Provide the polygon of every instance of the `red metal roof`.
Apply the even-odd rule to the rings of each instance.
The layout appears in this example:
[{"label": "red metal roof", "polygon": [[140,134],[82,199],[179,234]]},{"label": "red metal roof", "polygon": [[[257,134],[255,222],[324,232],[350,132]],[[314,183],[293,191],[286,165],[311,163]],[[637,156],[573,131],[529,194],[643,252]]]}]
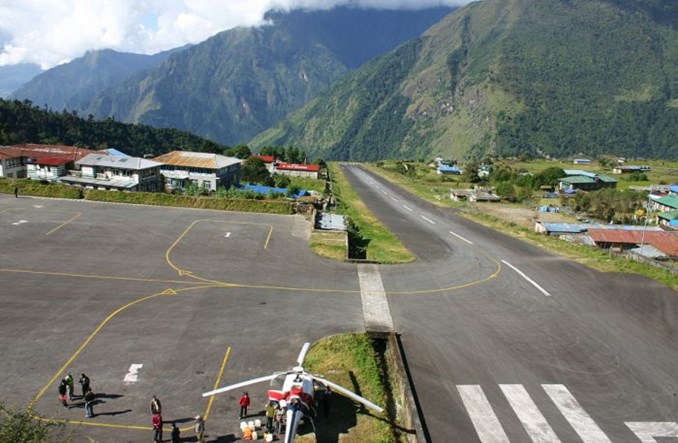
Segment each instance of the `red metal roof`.
[{"label": "red metal roof", "polygon": [[69,158],[61,156],[63,157],[43,157],[33,158],[30,162],[31,164],[35,164],[49,166],[60,166],[65,165],[73,161]]},{"label": "red metal roof", "polygon": [[276,160],[274,156],[262,155],[254,155],[253,157],[259,158],[260,159],[265,163],[274,163]]},{"label": "red metal roof", "polygon": [[78,160],[89,154],[101,152],[93,150],[73,146],[34,144],[21,144],[19,145],[14,145],[7,148],[0,149],[0,151],[19,153],[19,157],[27,157],[35,159],[50,158],[66,158],[72,161]]},{"label": "red metal roof", "polygon": [[276,169],[285,170],[290,170],[314,172],[319,172],[321,166],[317,165],[295,164],[280,163],[276,165]]},{"label": "red metal roof", "polygon": [[678,256],[678,232],[645,231],[644,235],[642,230],[626,231],[628,230],[607,230],[589,229],[588,234],[594,242],[599,243],[630,244],[640,245],[642,243],[651,245],[657,249],[670,256]]}]

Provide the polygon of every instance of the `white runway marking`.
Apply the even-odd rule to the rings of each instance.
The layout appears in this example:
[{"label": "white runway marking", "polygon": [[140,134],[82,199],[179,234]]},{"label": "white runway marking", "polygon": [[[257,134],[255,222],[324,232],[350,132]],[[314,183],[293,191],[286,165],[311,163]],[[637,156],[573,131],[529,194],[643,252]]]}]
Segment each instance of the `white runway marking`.
[{"label": "white runway marking", "polygon": [[457,385],[458,390],[480,440],[483,443],[510,443],[510,442],[486,397],[482,389],[479,385]]},{"label": "white runway marking", "polygon": [[674,422],[624,422],[627,426],[638,438],[643,443],[660,443],[656,438],[678,438],[678,423]]},{"label": "white runway marking", "polygon": [[611,443],[611,441],[603,432],[564,385],[556,384],[546,384],[541,386],[580,437],[584,443]]},{"label": "white runway marking", "polygon": [[403,205],[404,208],[410,212],[414,212],[412,211],[414,210],[405,205]]},{"label": "white runway marking", "polygon": [[430,219],[425,216],[421,215],[420,217],[431,224],[435,225],[436,223]]},{"label": "white runway marking", "polygon": [[379,271],[378,265],[370,264],[362,264],[358,266],[358,273],[365,326],[366,332],[392,332],[394,328],[387,299]]},{"label": "white runway marking", "polygon": [[231,236],[231,232],[227,232],[224,236],[225,238],[229,238]]},{"label": "white runway marking", "polygon": [[455,233],[456,232],[449,231],[449,233],[467,243],[471,245],[473,245],[473,242],[472,242],[460,235]]},{"label": "white runway marking", "polygon": [[38,209],[43,208],[43,205],[33,205],[33,207]]},{"label": "white runway marking", "polygon": [[534,443],[557,443],[561,441],[556,435],[526,390],[522,385],[512,384],[499,385],[504,394],[530,437]]},{"label": "white runway marking", "polygon": [[127,383],[134,383],[138,381],[138,370],[142,368],[144,364],[132,364],[129,369],[129,371],[124,378],[124,382]]},{"label": "white runway marking", "polygon": [[386,195],[388,195],[388,193],[384,190],[381,191]]},{"label": "white runway marking", "polygon": [[394,197],[391,197],[391,200],[395,201],[393,202],[398,202],[398,199]]},{"label": "white runway marking", "polygon": [[16,226],[26,223],[28,223],[28,221],[26,220],[20,220],[11,224]]},{"label": "white runway marking", "polygon": [[552,295],[548,292],[533,280],[524,273],[511,264],[505,260],[500,260],[516,272],[522,277],[534,286],[541,292],[546,296],[550,296]]}]

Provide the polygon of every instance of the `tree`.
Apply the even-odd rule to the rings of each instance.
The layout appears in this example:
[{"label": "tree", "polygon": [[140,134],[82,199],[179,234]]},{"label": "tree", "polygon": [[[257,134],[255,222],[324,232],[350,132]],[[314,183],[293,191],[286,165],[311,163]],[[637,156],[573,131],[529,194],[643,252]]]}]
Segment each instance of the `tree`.
[{"label": "tree", "polygon": [[478,174],[479,168],[479,164],[475,161],[469,161],[465,166],[463,177],[465,182],[470,183],[480,183],[481,179]]},{"label": "tree", "polygon": [[501,197],[507,200],[512,201],[516,201],[516,194],[514,186],[511,182],[505,181],[499,183],[496,188],[496,193]]},{"label": "tree", "polygon": [[73,441],[72,436],[67,432],[63,423],[59,423],[51,420],[45,420],[36,416],[31,409],[25,410],[20,410],[0,403],[0,442],[27,443],[40,443],[52,441],[58,442],[69,443]]},{"label": "tree", "polygon": [[285,188],[286,188],[290,185],[291,181],[289,177],[285,175],[279,174],[273,174],[273,180],[276,187]]},{"label": "tree", "polygon": [[246,159],[252,156],[252,153],[248,145],[238,145],[224,151],[224,155],[234,157],[241,159]]},{"label": "tree", "polygon": [[271,178],[269,173],[263,160],[257,157],[250,157],[241,165],[241,179],[246,182],[264,184],[269,183]]}]

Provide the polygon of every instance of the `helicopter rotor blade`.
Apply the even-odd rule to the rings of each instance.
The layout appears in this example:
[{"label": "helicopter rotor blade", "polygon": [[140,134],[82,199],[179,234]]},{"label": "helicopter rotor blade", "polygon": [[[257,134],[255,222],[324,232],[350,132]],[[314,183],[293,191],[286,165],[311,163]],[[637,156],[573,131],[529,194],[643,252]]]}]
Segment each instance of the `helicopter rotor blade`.
[{"label": "helicopter rotor blade", "polygon": [[316,376],[311,376],[316,380],[322,384],[328,386],[342,394],[354,400],[379,413],[381,413],[385,410],[383,408],[356,394],[338,385],[323,378]]},{"label": "helicopter rotor blade", "polygon": [[202,394],[203,397],[206,397],[247,386],[258,383],[271,380],[277,376],[276,374],[266,376],[257,378],[216,389]]},{"label": "helicopter rotor blade", "polygon": [[311,344],[307,342],[306,344],[305,342],[301,350],[297,359],[298,366],[302,366],[306,355],[309,349],[310,345]]}]

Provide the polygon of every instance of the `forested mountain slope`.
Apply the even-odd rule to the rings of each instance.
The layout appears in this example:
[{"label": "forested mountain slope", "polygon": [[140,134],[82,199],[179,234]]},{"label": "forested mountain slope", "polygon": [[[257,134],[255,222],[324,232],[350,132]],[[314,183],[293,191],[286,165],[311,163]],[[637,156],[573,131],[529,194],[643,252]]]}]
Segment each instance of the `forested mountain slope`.
[{"label": "forested mountain slope", "polygon": [[327,159],[372,160],[389,157],[414,158],[438,155],[449,157],[528,154],[558,156],[610,153],[631,157],[678,158],[678,2],[667,0],[488,0],[471,4],[452,13],[420,37],[371,62],[345,78],[284,121],[253,139],[253,146],[290,144]]}]

